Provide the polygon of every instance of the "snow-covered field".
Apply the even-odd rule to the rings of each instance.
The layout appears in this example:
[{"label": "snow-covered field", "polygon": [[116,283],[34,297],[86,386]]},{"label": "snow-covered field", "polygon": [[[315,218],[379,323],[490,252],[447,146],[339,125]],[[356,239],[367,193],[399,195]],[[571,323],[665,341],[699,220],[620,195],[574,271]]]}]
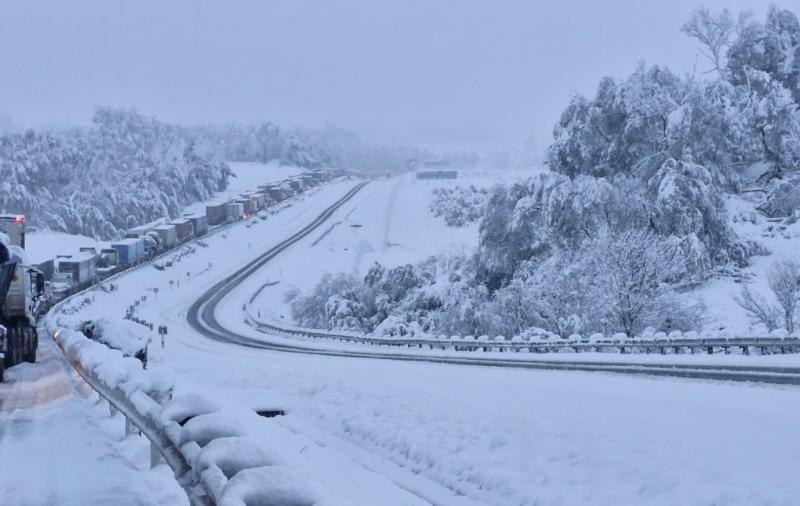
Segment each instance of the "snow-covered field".
[{"label": "snow-covered field", "polygon": [[[208,239],[209,248],[200,248],[163,273],[147,268],[119,280],[120,291],[112,295],[97,293],[97,301],[75,317],[120,316],[131,302],[145,293],[149,297],[139,310],[140,318],[170,326],[165,350],[154,347],[152,361],[176,371],[185,389],[256,407],[286,408],[288,415],[264,422],[298,434],[331,452],[308,468],[310,475],[341,502],[359,504],[522,504],[795,505],[800,488],[795,476],[800,454],[792,450],[800,441],[795,427],[800,403],[800,389],[580,373],[546,372],[307,356],[240,348],[207,340],[195,334],[185,322],[185,310],[204,289],[308,221],[352,186],[352,181],[329,184],[280,213],[248,229],[243,224]],[[241,321],[241,304],[261,282],[272,280],[313,283],[321,269],[364,269],[374,258],[391,259],[396,242],[409,248],[397,261],[410,261],[433,250],[468,243],[474,230],[459,230],[466,238],[444,237],[432,222],[430,230],[406,223],[396,230],[385,210],[395,184],[399,197],[405,194],[403,181],[373,182],[317,232],[289,249],[265,268],[260,280],[246,282],[220,310],[221,321],[240,332],[248,331]],[[385,499],[375,502],[374,473],[384,476]],[[419,498],[413,501],[399,491],[408,490]],[[147,288],[160,287],[159,301]],[[320,240],[326,228],[338,221],[342,221]],[[373,251],[355,248],[363,240]],[[168,280],[183,280],[170,291]]]}]

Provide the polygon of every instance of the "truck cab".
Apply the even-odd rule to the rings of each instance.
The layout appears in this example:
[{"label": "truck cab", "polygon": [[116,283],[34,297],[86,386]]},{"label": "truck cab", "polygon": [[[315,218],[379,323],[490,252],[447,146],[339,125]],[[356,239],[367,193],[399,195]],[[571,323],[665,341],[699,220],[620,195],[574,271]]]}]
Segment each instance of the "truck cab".
[{"label": "truck cab", "polygon": [[9,245],[18,247],[25,249],[25,228],[26,223],[24,215],[16,214],[0,214],[0,232],[4,232],[9,238]]}]

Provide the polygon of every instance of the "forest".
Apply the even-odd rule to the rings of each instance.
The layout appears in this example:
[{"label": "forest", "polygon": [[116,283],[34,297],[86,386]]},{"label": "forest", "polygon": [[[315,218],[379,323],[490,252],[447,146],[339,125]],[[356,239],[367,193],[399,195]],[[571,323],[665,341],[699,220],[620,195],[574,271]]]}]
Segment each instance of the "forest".
[{"label": "forest", "polygon": [[107,240],[119,237],[126,229],[165,217],[176,217],[186,204],[209,199],[213,194],[226,188],[231,172],[227,162],[277,162],[306,168],[345,167],[358,171],[399,171],[419,152],[410,148],[372,146],[361,142],[350,131],[331,125],[318,129],[282,129],[271,123],[252,126],[182,126],[165,123],[132,110],[99,107],[89,127],[37,132],[7,129],[0,134],[0,212],[25,214],[31,226]]}]

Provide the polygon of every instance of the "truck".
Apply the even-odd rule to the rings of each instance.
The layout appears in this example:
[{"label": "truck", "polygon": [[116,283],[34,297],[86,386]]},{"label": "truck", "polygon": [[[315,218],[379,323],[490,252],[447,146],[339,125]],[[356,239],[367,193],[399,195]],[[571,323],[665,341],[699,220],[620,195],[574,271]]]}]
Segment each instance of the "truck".
[{"label": "truck", "polygon": [[125,238],[140,238],[145,236],[155,228],[158,224],[148,224],[132,228],[127,231]]},{"label": "truck", "polygon": [[207,205],[206,208],[207,224],[212,226],[217,225],[223,223],[227,220],[228,214],[227,207],[227,203],[223,202]]},{"label": "truck", "polygon": [[35,362],[38,345],[36,322],[41,309],[45,293],[45,285],[42,273],[30,265],[24,250],[24,216],[19,220],[14,217],[11,235],[4,228],[0,234],[0,356],[0,381],[3,381],[4,370],[23,362]]},{"label": "truck", "polygon": [[236,221],[242,218],[244,214],[244,204],[237,202],[228,202],[226,205],[227,221],[231,222]]},{"label": "truck", "polygon": [[25,248],[25,216],[18,214],[0,214],[0,232],[4,232],[9,238],[11,245],[16,245],[24,250]]},{"label": "truck", "polygon": [[274,202],[278,203],[284,200],[291,194],[290,190],[282,185],[273,185],[268,188],[267,192],[269,196]]},{"label": "truck", "polygon": [[81,252],[80,254],[72,255],[60,258],[58,264],[58,272],[72,274],[73,286],[79,290],[81,290],[95,283],[97,278],[96,271],[97,255],[87,252]]},{"label": "truck", "polygon": [[168,224],[166,225],[160,225],[153,230],[158,234],[161,242],[162,249],[168,249],[174,247],[178,242],[178,234],[175,225]]},{"label": "truck", "polygon": [[200,237],[204,235],[208,232],[208,227],[209,223],[206,215],[200,214],[185,214],[184,217],[191,222],[194,237]]},{"label": "truck", "polygon": [[179,244],[187,241],[192,238],[193,232],[193,228],[192,223],[187,219],[184,218],[171,221],[169,225],[174,226],[177,236],[177,241]]},{"label": "truck", "polygon": [[249,197],[241,197],[243,198],[236,199],[235,203],[242,205],[242,209],[243,211],[242,215],[246,218],[254,214],[257,210],[257,203],[256,199]]},{"label": "truck", "polygon": [[145,256],[145,241],[141,238],[128,238],[111,244],[111,246],[117,253],[118,266],[127,266],[135,264],[142,260]]}]

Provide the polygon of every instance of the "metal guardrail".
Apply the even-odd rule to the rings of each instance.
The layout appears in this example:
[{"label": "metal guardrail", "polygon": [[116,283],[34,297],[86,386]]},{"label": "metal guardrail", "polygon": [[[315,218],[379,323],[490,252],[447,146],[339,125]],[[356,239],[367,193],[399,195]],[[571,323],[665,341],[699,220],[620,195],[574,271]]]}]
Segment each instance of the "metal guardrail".
[{"label": "metal guardrail", "polygon": [[[102,398],[108,402],[111,416],[118,412],[125,416],[126,434],[140,433],[150,441],[150,466],[155,466],[163,459],[173,471],[178,482],[186,493],[192,506],[214,506],[224,493],[228,479],[223,471],[213,462],[206,462],[201,470],[196,469],[197,460],[205,445],[201,445],[194,441],[183,441],[182,426],[193,417],[188,417],[179,424],[174,421],[162,426],[157,419],[164,402],[168,402],[170,398],[156,399],[139,389],[128,394],[119,388],[106,385],[96,374],[86,368],[77,358],[70,355],[58,338],[58,332],[53,332],[53,338],[74,370]],[[105,279],[102,283],[112,282],[120,277],[134,272],[175,253],[181,248],[218,233],[245,221],[237,221],[216,226],[202,237],[197,237],[146,260],[125,268]],[[58,313],[65,304],[86,295],[99,287],[99,282],[83,289],[58,302],[50,310],[47,319]],[[220,433],[217,439],[236,435]],[[141,412],[143,407],[149,407],[146,413]],[[194,416],[206,414],[198,411]],[[258,466],[240,469],[257,469]]]},{"label": "metal guardrail", "polygon": [[611,351],[618,352],[623,354],[637,351],[647,353],[657,352],[663,354],[688,350],[692,353],[699,351],[711,354],[717,349],[727,353],[732,348],[740,348],[744,354],[749,354],[752,348],[764,351],[771,349],[781,354],[790,353],[800,353],[800,338],[790,337],[783,339],[772,337],[748,337],[696,339],[648,340],[641,339],[619,340],[599,340],[591,343],[587,340],[555,342],[540,342],[520,340],[502,340],[410,338],[387,338],[365,335],[357,335],[283,326],[260,321],[247,311],[246,322],[258,330],[274,332],[278,334],[371,345],[394,347],[423,348],[462,351],[496,351],[503,352],[554,353],[568,351],[577,353]]},{"label": "metal guardrail", "polygon": [[[80,361],[68,353],[55,335],[54,339],[72,367],[89,386],[102,398],[108,402],[111,416],[118,412],[125,416],[126,435],[138,432],[150,441],[150,467],[154,467],[163,459],[173,471],[177,481],[184,490],[193,506],[209,506],[215,503],[209,499],[210,494],[206,486],[192,471],[191,467],[175,441],[169,437],[163,429],[158,426],[154,418],[158,414],[154,412],[146,414],[139,412],[142,406],[148,405],[160,412],[161,404],[144,392],[136,391],[130,396],[118,388],[109,387],[92,372],[86,369]],[[131,399],[137,397],[138,408]]]}]

